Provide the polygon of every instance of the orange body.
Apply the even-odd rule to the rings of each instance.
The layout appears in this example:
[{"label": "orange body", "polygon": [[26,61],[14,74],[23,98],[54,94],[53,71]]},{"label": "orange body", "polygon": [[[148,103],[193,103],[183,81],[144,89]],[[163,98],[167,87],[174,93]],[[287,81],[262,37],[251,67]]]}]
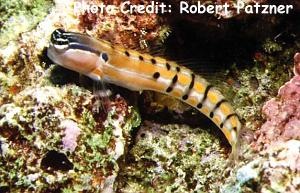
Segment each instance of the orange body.
[{"label": "orange body", "polygon": [[[115,84],[135,91],[150,90],[167,94],[176,98],[194,107],[213,121],[222,131],[233,148],[233,153],[235,153],[238,139],[238,134],[241,128],[241,124],[230,103],[226,101],[224,96],[204,79],[200,76],[195,74],[190,70],[181,66],[174,62],[168,61],[162,58],[140,53],[133,50],[128,50],[118,46],[114,46],[105,41],[99,41],[87,36],[75,33],[65,32],[59,32],[62,34],[55,34],[55,31],[52,36],[52,44],[48,51],[49,57],[55,62],[63,66],[84,74],[98,80]],[[67,46],[63,49],[59,49],[63,45],[59,45],[55,49],[55,43],[65,44]],[[59,38],[68,40],[68,44],[64,42],[59,42]]]}]

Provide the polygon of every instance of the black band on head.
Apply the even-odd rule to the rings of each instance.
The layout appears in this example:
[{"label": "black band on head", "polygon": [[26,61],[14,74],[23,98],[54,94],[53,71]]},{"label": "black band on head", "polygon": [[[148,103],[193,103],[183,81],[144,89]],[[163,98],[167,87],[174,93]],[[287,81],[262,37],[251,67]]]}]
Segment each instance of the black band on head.
[{"label": "black band on head", "polygon": [[51,41],[53,44],[64,45],[69,43],[69,41],[66,35],[64,35],[65,31],[62,29],[58,29],[54,30],[51,36]]},{"label": "black band on head", "polygon": [[54,44],[61,45],[65,45],[69,43],[69,41],[66,35],[64,33],[66,32],[62,29],[57,29],[52,33],[51,38],[51,42]]}]

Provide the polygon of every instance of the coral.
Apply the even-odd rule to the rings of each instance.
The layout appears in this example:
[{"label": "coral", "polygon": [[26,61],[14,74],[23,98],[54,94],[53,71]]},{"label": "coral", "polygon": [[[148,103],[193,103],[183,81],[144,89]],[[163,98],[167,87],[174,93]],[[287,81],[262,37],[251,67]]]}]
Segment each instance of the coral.
[{"label": "coral", "polygon": [[61,122],[60,127],[65,128],[64,134],[66,135],[62,138],[63,145],[63,149],[65,150],[68,150],[72,152],[74,151],[77,145],[77,138],[80,134],[80,129],[74,121],[70,120],[65,120]]},{"label": "coral", "polygon": [[[96,191],[112,189],[113,183],[119,168],[116,162],[123,154],[130,137],[129,133],[133,128],[139,124],[139,119],[135,112],[126,103],[122,98],[118,97],[112,102],[107,118],[103,122],[93,111],[94,97],[87,91],[76,86],[68,86],[61,88],[50,86],[41,86],[37,87],[29,87],[24,90],[14,97],[14,102],[2,105],[0,109],[0,125],[1,145],[1,151],[3,161],[0,168],[1,188],[6,187],[11,191],[26,191],[45,192],[57,190],[64,191],[81,191],[85,190]],[[70,151],[67,155],[66,151]],[[106,185],[109,181],[110,185]]]},{"label": "coral", "polygon": [[[78,74],[56,66],[45,57],[44,49],[49,45],[50,34],[57,28],[84,33],[135,49],[146,49],[162,43],[171,31],[169,25],[161,16],[154,14],[137,15],[111,14],[94,14],[86,13],[75,15],[73,11],[74,0],[60,1],[35,0],[31,1],[0,1],[0,8],[5,11],[0,13],[0,94],[0,192],[182,192],[219,192],[220,186],[224,191],[237,192],[270,192],[274,190],[281,192],[297,192],[299,184],[299,112],[297,106],[299,75],[280,89],[278,98],[266,103],[263,112],[267,121],[257,132],[258,140],[252,144],[259,151],[262,144],[266,149],[254,155],[250,146],[242,147],[242,152],[248,155],[233,167],[227,165],[229,151],[220,141],[221,137],[214,133],[208,124],[200,128],[192,128],[193,122],[188,120],[203,121],[195,111],[182,117],[187,125],[146,122],[136,132],[134,128],[140,125],[141,119],[138,112],[123,97],[122,89],[114,88],[112,97],[103,103],[91,92],[93,83]],[[247,128],[258,129],[262,120],[260,112],[262,104],[271,97],[275,96],[279,87],[291,77],[290,59],[295,49],[300,49],[297,40],[289,44],[278,41],[279,38],[261,36],[256,38],[263,41],[262,48],[253,54],[254,65],[242,67],[238,64],[222,70],[221,75],[227,74],[221,85],[217,84],[228,97],[244,120]],[[164,96],[155,94],[149,98],[150,107],[142,106],[145,119],[150,119],[154,111],[162,111],[165,105],[180,115],[192,109]],[[190,40],[206,49],[206,42],[213,40],[217,42],[228,34],[221,22],[216,22],[221,35],[215,35],[201,25],[195,29],[196,33],[212,35],[212,39],[197,42],[192,36]],[[264,33],[270,32],[269,26],[274,26],[281,21],[273,18],[268,24],[263,20],[259,23],[253,22],[238,26],[241,30],[232,35],[239,33],[244,37],[244,32],[253,33],[253,29],[262,24]],[[181,39],[178,35],[178,52],[184,51],[193,53],[194,47],[186,46],[186,39]],[[295,72],[299,74],[299,54],[295,54]],[[176,116],[165,114],[157,119],[175,120]],[[121,1],[100,1],[106,4],[113,3],[117,8]],[[213,58],[221,52],[217,46],[215,52],[207,54]],[[238,39],[231,39],[227,44],[238,42],[238,47],[242,47]],[[207,17],[197,17],[204,22],[211,24]],[[135,1],[131,2],[146,4],[150,1]],[[101,2],[96,0],[84,1],[91,3]]]},{"label": "coral", "polygon": [[[148,49],[149,45],[153,44],[160,45],[165,39],[169,33],[169,27],[165,24],[163,22],[158,15],[154,13],[150,14],[125,14],[120,11],[120,3],[123,1],[104,1],[103,3],[106,5],[110,5],[114,7],[114,9],[119,10],[112,13],[102,13],[100,12],[95,14],[86,11],[83,13],[79,13],[77,17],[80,21],[79,25],[79,29],[84,31],[93,36],[93,37],[105,39],[109,41],[114,44],[120,44],[128,48],[143,49]],[[97,0],[90,1],[82,1],[82,3],[86,3],[88,5],[95,5],[101,3]],[[140,1],[133,2],[146,5],[149,4],[149,1],[142,0]]]},{"label": "coral", "polygon": [[[118,159],[123,156],[130,142],[132,129],[140,124],[139,114],[120,96],[115,96],[109,103],[109,107],[105,111],[97,109],[99,101],[90,91],[74,85],[79,81],[75,81],[75,77],[70,80],[74,73],[68,76],[65,71],[58,71],[43,55],[43,49],[48,46],[49,40],[48,38],[54,29],[61,27],[71,31],[77,31],[84,30],[79,26],[80,19],[74,16],[72,5],[73,1],[55,1],[55,5],[49,14],[34,30],[30,30],[38,22],[36,16],[25,20],[32,22],[28,28],[27,22],[19,27],[5,25],[5,16],[1,22],[1,37],[9,35],[10,37],[0,39],[5,41],[14,40],[0,49],[0,89],[1,93],[0,100],[0,139],[1,154],[0,173],[0,190],[7,192],[23,191],[48,192],[60,191],[64,192],[93,191],[106,191],[110,192],[114,190],[114,185],[119,169]],[[133,38],[135,42],[129,45],[136,47],[145,41],[151,42],[164,37],[166,33],[162,31],[168,29],[163,27],[153,28],[153,34],[150,28],[158,26],[156,14],[150,17],[138,16],[139,26],[132,25],[132,33],[129,29],[119,28],[121,36],[113,36],[122,39],[119,43],[127,41],[128,34],[141,33]],[[51,2],[33,1],[33,10],[29,4],[27,8],[35,13],[35,8],[39,10],[40,2],[43,8],[40,13],[44,17],[51,4]],[[94,28],[100,34],[107,32],[99,25]],[[16,18],[14,14],[7,13],[7,18],[12,17]],[[116,20],[122,23],[121,19],[127,19],[123,16]],[[23,4],[19,4],[21,14],[23,9]],[[118,16],[114,15],[109,18],[113,20]],[[147,34],[143,31],[146,26]],[[8,2],[0,5],[6,6]],[[22,31],[22,35],[16,38]],[[73,85],[64,86],[69,83]]]},{"label": "coral", "polygon": [[160,125],[149,122],[145,122],[136,135],[135,144],[128,154],[129,160],[119,174],[118,189],[122,192],[201,192],[218,192],[218,185],[221,184],[224,177],[222,174],[226,167],[226,151],[220,147],[218,139],[213,135],[199,128],[191,128],[186,125]]},{"label": "coral", "polygon": [[[299,130],[300,126],[300,110],[299,106],[300,94],[300,76],[296,74],[293,78],[279,89],[277,98],[273,98],[265,103],[262,109],[262,112],[266,121],[256,132],[256,139],[252,142],[250,147],[258,154],[251,158],[248,157],[248,163],[241,163],[237,168],[236,175],[231,177],[235,179],[228,180],[227,184],[223,186],[221,192],[225,193],[238,192],[260,192],[267,193],[276,191],[277,192],[299,192],[300,183],[299,182],[300,177],[299,173],[300,169],[300,158],[299,154],[300,142],[300,134]],[[297,53],[294,58],[295,60],[294,64],[298,66]]]},{"label": "coral", "polygon": [[[234,66],[227,72],[227,83],[233,86],[229,88],[220,84],[222,90],[229,95],[228,98],[232,98],[233,103],[239,115],[246,120],[246,126],[247,130],[252,130],[254,131],[258,129],[263,119],[260,113],[265,102],[267,100],[276,95],[277,90],[287,81],[291,78],[292,72],[289,64],[291,56],[293,55],[292,50],[299,48],[293,45],[284,49],[281,48],[283,44],[277,43],[267,38],[264,42],[262,46],[263,51],[256,52],[253,57],[254,63],[252,67],[241,70]],[[277,74],[283,71],[288,73],[283,73],[279,76]]]},{"label": "coral", "polygon": [[266,150],[260,153],[261,156],[257,156],[251,161],[237,170],[236,180],[233,184],[228,183],[222,187],[222,193],[228,193],[257,192],[268,193],[273,192],[292,193],[300,191],[299,171],[300,167],[300,158],[299,154],[300,142],[299,140],[289,140],[285,142],[276,142]]},{"label": "coral", "polygon": [[296,75],[300,75],[300,53],[296,53],[294,57],[294,74]]},{"label": "coral", "polygon": [[18,37],[18,35],[22,33],[30,30],[34,28],[47,14],[52,5],[52,1],[48,0],[36,0],[30,1],[14,0],[10,1],[2,0],[0,2],[0,10],[4,10],[6,11],[1,11],[0,16],[0,31],[1,29],[0,38],[0,45],[1,47],[8,43],[9,41],[14,40]]},{"label": "coral", "polygon": [[267,121],[262,125],[261,129],[257,131],[257,140],[254,144],[256,147],[261,145],[267,147],[273,142],[280,141],[286,141],[292,139],[300,139],[300,134],[299,130],[300,126],[300,110],[299,106],[300,94],[300,76],[297,75],[279,89],[278,95],[279,99],[274,98],[267,102],[266,103],[263,108],[262,111]]}]

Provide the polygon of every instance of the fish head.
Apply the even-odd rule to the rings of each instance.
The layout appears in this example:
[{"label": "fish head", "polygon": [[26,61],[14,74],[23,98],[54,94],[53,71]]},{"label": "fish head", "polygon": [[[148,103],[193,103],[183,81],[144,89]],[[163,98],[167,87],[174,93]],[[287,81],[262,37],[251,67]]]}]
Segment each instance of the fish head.
[{"label": "fish head", "polygon": [[102,74],[101,67],[106,60],[107,55],[96,49],[92,45],[93,39],[89,36],[77,33],[71,32],[67,32],[61,29],[56,29],[51,35],[51,40],[50,45],[47,51],[48,57],[55,63],[61,65],[61,66],[88,76],[92,78],[97,80],[101,80]]}]

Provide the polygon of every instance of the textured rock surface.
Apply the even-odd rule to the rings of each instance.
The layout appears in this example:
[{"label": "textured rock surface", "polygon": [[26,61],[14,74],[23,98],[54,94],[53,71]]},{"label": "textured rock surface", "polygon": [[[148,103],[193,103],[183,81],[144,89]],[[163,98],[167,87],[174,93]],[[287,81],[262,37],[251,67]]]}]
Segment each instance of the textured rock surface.
[{"label": "textured rock surface", "polygon": [[[251,145],[255,153],[257,153],[254,159],[248,159],[248,163],[243,164],[237,169],[237,173],[234,179],[222,188],[222,193],[241,192],[260,192],[267,193],[276,191],[277,192],[283,192],[292,193],[300,191],[300,172],[300,156],[299,152],[300,144],[300,134],[299,130],[300,126],[300,76],[296,74],[293,78],[279,89],[277,98],[273,98],[265,103],[262,109],[262,113],[267,121],[256,131],[256,138]],[[297,53],[294,58],[295,68],[298,64]]]},{"label": "textured rock surface", "polygon": [[[233,165],[228,165],[229,148],[221,142],[225,136],[219,135],[205,117],[200,119],[200,113],[169,97],[151,93],[141,95],[139,105],[144,124],[138,129],[133,129],[140,124],[140,116],[128,101],[114,93],[120,93],[125,97],[128,92],[115,87],[111,101],[99,102],[99,98],[92,93],[93,83],[75,73],[54,65],[45,56],[44,49],[48,46],[50,34],[57,28],[84,33],[135,49],[143,49],[162,44],[171,29],[160,16],[153,14],[140,15],[108,14],[83,14],[75,15],[72,8],[74,1],[1,1],[0,7],[6,11],[0,14],[0,137],[0,192],[82,192],[86,191],[123,192],[219,192],[221,187],[223,192],[299,192],[299,107],[299,75],[295,77],[281,88],[278,97],[270,100],[277,95],[277,90],[287,81],[292,78],[292,59],[295,52],[299,50],[299,29],[293,20],[288,17],[271,17],[267,20],[258,21],[254,20],[227,26],[227,31],[221,23],[217,22],[219,34],[204,25],[195,26],[185,21],[186,25],[193,26],[186,37],[182,36],[186,29],[174,26],[174,35],[167,46],[176,48],[173,55],[194,57],[199,55],[205,64],[203,72],[213,63],[216,57],[219,64],[230,63],[229,67],[221,68],[220,72],[207,74],[234,105],[245,124],[246,132],[242,134],[241,159]],[[250,58],[245,59],[241,48],[249,44],[255,47],[245,54]],[[299,73],[299,54],[295,54],[295,73]],[[118,7],[121,1],[116,0],[111,3]],[[272,34],[273,26],[277,26],[278,30]],[[190,67],[201,68],[195,64]],[[85,1],[92,3],[101,1]]]},{"label": "textured rock surface", "polygon": [[299,192],[300,178],[299,168],[300,164],[300,158],[299,154],[300,142],[299,140],[289,140],[285,142],[280,142],[274,143],[266,150],[262,152],[249,162],[237,169],[236,175],[234,179],[224,185],[221,190],[222,193],[232,193],[257,192],[268,193],[273,192],[288,193],[292,193]]},{"label": "textured rock surface", "polygon": [[263,108],[263,113],[267,121],[262,125],[261,129],[257,132],[258,138],[254,145],[258,146],[262,145],[267,147],[274,142],[281,141],[286,141],[291,139],[300,140],[300,130],[299,132],[300,124],[300,76],[297,75],[291,79],[291,80],[281,87],[278,93],[279,100],[274,98],[267,102],[266,103]]},{"label": "textured rock surface", "polygon": [[294,64],[295,62],[294,71],[295,75],[300,75],[300,53],[296,53],[294,57],[294,62],[295,60]]},{"label": "textured rock surface", "polygon": [[75,86],[65,86],[61,88],[50,86],[39,86],[37,87],[28,87],[13,98],[14,102],[2,105],[0,109],[0,122],[1,146],[1,159],[0,176],[1,180],[0,185],[2,189],[8,188],[11,191],[32,191],[36,192],[69,191],[106,191],[113,188],[113,182],[118,172],[119,168],[116,162],[120,156],[124,154],[126,144],[130,139],[129,133],[131,129],[139,124],[138,118],[133,110],[120,98],[116,98],[112,103],[106,119],[100,119],[101,116],[93,111],[94,99],[93,95],[88,91]]},{"label": "textured rock surface", "polygon": [[186,125],[162,125],[146,122],[139,130],[135,139],[135,145],[129,152],[126,164],[119,176],[121,179],[118,188],[121,192],[169,192],[218,192],[218,188],[222,183],[225,174],[222,175],[226,167],[227,152],[221,147],[217,137],[199,128],[191,128]]},{"label": "textured rock surface", "polygon": [[47,14],[52,5],[52,0],[36,0],[30,1],[14,0],[10,1],[2,0],[0,2],[0,11],[1,9],[0,18],[0,46],[3,46],[12,40],[16,40],[21,33],[32,30]]},{"label": "textured rock surface", "polygon": [[[0,192],[55,192],[104,191],[111,192],[119,169],[117,161],[124,153],[131,138],[130,133],[133,128],[139,125],[139,117],[131,106],[120,96],[114,96],[110,102],[109,107],[103,102],[104,109],[99,108],[99,99],[91,93],[92,86],[87,85],[79,87],[74,84],[80,84],[78,74],[51,65],[42,51],[48,46],[50,35],[55,28],[62,27],[76,32],[80,20],[72,15],[71,1],[56,1],[49,14],[38,24],[34,30],[29,30],[38,22],[27,18],[26,21],[33,23],[29,26],[25,23],[18,24],[19,14],[28,14],[22,11],[18,12],[18,7],[41,8],[32,12],[40,12],[45,15],[44,9],[50,9],[47,1],[34,1],[29,5],[22,1],[18,2],[16,7],[14,0],[1,5],[6,6],[9,21],[16,21],[16,25],[12,24],[9,29],[5,24],[1,29],[1,36],[10,35],[11,39],[4,38],[3,40],[12,40],[0,48],[0,106],[0,143],[1,147],[0,180]],[[19,36],[19,32],[24,32]]]},{"label": "textured rock surface", "polygon": [[[86,12],[78,14],[79,22],[79,29],[84,32],[86,32],[94,37],[99,38],[105,39],[115,44],[120,44],[128,48],[141,49],[147,49],[149,46],[149,44],[154,45],[160,45],[165,39],[168,35],[170,30],[166,23],[165,25],[158,15],[154,13],[144,14],[125,14],[120,11],[120,4],[124,1],[117,0],[115,1],[104,1],[105,4],[113,5],[115,11],[111,13],[99,13],[95,14]],[[101,1],[95,0],[89,1],[83,1],[90,5],[96,5],[102,2]],[[140,1],[132,1],[132,3],[138,3],[146,5],[149,4],[149,1],[142,0]]]}]

